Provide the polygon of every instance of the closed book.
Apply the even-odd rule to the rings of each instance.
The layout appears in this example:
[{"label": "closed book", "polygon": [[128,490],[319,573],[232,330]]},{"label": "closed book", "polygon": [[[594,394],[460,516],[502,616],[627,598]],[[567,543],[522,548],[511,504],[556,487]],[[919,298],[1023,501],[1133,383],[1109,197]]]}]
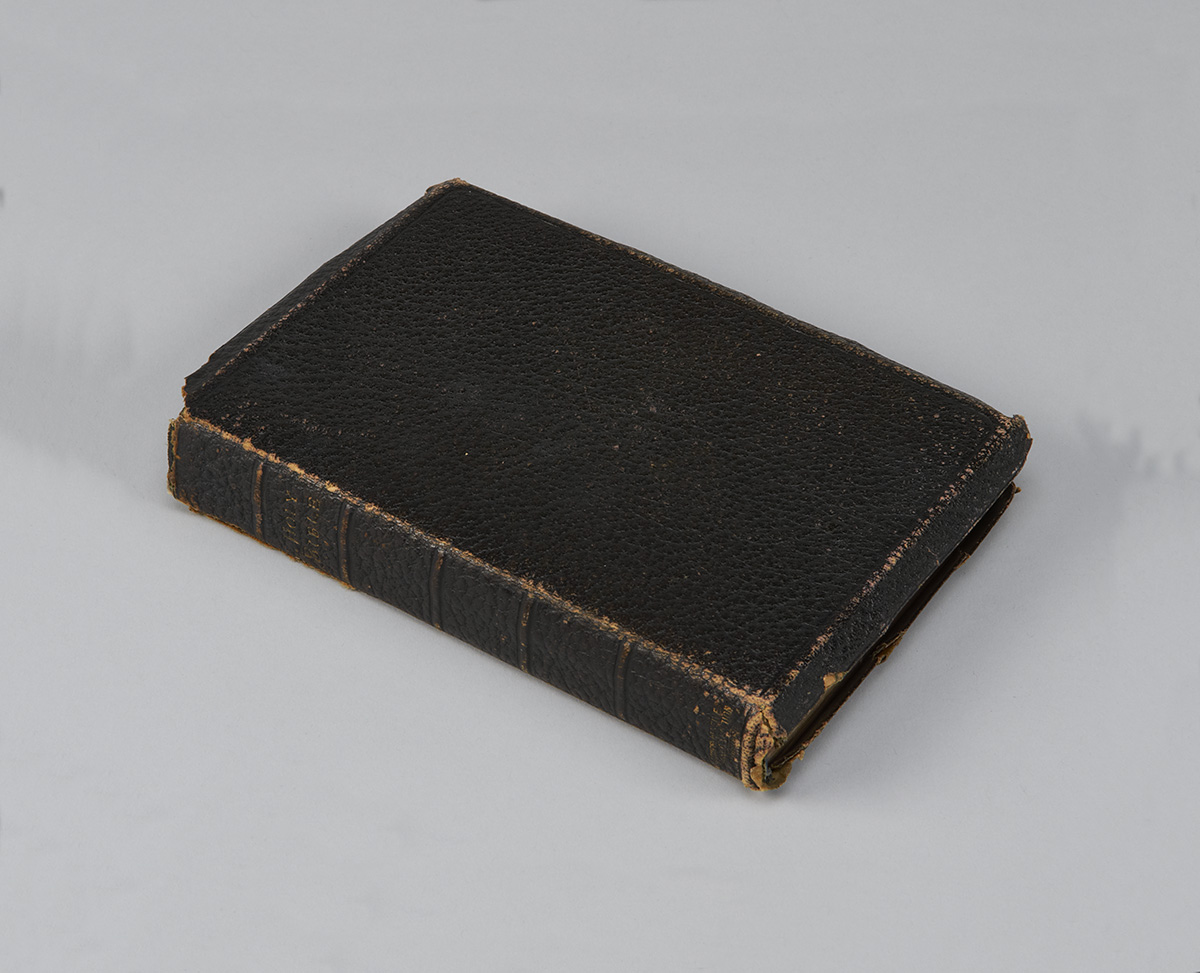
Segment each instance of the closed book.
[{"label": "closed book", "polygon": [[888,359],[681,269],[454,179],[442,184],[325,265],[225,344],[185,381],[183,410],[169,431],[169,486],[182,502],[522,669],[710,763],[754,789],[774,788],[844,699],[888,652],[946,575],[968,556],[1010,500],[1030,443],[1025,423]]}]

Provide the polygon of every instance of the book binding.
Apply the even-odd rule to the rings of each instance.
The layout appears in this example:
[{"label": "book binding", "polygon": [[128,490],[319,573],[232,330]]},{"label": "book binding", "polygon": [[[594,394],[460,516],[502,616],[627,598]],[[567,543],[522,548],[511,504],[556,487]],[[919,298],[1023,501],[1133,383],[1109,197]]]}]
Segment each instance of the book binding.
[{"label": "book binding", "polygon": [[534,584],[500,570],[474,556],[206,422],[185,412],[170,424],[168,484],[173,495],[195,511],[214,518],[354,588],[375,597],[692,754],[754,786],[751,771],[758,730],[764,725],[764,701],[709,672]]}]

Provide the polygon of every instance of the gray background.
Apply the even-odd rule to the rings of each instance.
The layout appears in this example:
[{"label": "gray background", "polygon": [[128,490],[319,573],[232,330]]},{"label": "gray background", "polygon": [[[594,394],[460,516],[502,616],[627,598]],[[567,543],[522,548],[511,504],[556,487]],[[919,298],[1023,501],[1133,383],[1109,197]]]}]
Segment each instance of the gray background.
[{"label": "gray background", "polygon": [[[1193,3],[975,3],[555,2],[87,4],[2,0],[0,23],[0,967],[6,970],[730,970],[1200,970],[1200,676],[1195,600],[1200,571],[1200,5]],[[165,432],[185,374],[306,274],[439,181],[456,175],[716,279],[1028,418],[1036,442],[1012,511],[814,746],[784,791],[757,796],[690,757],[182,508],[165,491]]]}]

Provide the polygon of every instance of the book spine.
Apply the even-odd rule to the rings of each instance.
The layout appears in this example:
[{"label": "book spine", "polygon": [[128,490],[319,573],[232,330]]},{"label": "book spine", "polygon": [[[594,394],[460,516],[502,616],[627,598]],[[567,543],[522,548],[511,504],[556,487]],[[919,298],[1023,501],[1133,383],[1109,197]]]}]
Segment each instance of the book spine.
[{"label": "book spine", "polygon": [[524,579],[513,576],[310,475],[199,419],[185,413],[170,425],[168,486],[175,497],[196,511],[219,520],[357,589],[384,601],[710,763],[755,789],[761,785],[760,739],[765,710],[760,700],[597,616],[576,607]]}]

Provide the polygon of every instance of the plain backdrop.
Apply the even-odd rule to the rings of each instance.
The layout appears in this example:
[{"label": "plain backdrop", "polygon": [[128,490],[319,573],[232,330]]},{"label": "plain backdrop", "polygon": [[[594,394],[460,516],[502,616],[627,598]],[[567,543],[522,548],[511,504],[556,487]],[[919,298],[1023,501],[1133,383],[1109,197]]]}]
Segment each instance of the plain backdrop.
[{"label": "plain backdrop", "polygon": [[[0,968],[9,971],[735,970],[1200,970],[1200,133],[1200,3],[796,3],[718,0],[105,3],[0,0]],[[183,508],[165,490],[166,432],[184,375],[305,275],[440,181],[457,176],[715,279],[1027,418],[1035,443],[1011,512],[811,749],[782,791],[756,795],[691,757]]]}]

